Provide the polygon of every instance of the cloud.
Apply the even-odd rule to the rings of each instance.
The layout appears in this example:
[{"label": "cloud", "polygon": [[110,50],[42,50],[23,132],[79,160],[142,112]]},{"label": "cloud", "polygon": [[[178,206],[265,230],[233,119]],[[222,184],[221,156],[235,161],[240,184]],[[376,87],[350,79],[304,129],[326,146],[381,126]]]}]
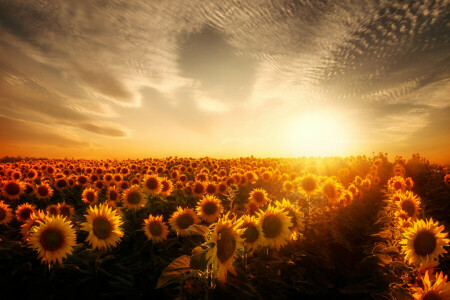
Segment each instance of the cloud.
[{"label": "cloud", "polygon": [[120,128],[118,128],[113,125],[104,124],[100,124],[92,122],[84,122],[80,124],[80,128],[84,129],[85,130],[96,134],[101,135],[112,137],[124,137],[128,135],[126,131]]}]

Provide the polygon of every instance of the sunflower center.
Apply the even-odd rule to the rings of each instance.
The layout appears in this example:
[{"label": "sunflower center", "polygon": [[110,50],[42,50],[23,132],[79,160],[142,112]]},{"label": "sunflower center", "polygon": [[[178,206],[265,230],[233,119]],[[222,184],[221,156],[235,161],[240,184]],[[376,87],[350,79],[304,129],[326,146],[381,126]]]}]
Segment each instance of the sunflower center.
[{"label": "sunflower center", "polygon": [[208,185],[206,190],[207,192],[207,193],[211,194],[215,193],[216,189],[217,188],[213,185]]},{"label": "sunflower center", "polygon": [[177,226],[182,229],[186,229],[193,224],[194,220],[192,216],[190,214],[186,213],[179,215],[176,221]]},{"label": "sunflower center", "polygon": [[20,192],[20,188],[18,184],[14,182],[7,184],[5,190],[6,191],[8,195],[14,196],[19,194]]},{"label": "sunflower center", "polygon": [[87,183],[87,178],[83,176],[81,177],[79,177],[78,182],[83,185],[83,184]]},{"label": "sunflower center", "polygon": [[57,215],[58,213],[58,209],[55,207],[53,206],[49,208],[48,211],[50,215]]},{"label": "sunflower center", "polygon": [[47,188],[48,187],[42,186],[41,185],[38,189],[38,191],[39,195],[43,197],[48,196],[49,192]]},{"label": "sunflower center", "polygon": [[394,189],[397,190],[401,189],[402,187],[402,186],[401,182],[397,181],[394,183]]},{"label": "sunflower center", "polygon": [[97,217],[93,222],[93,231],[96,236],[100,239],[107,239],[112,233],[112,226],[109,220],[104,217]]},{"label": "sunflower center", "polygon": [[114,191],[110,191],[109,197],[111,199],[109,200],[116,201],[118,197],[118,193]]},{"label": "sunflower center", "polygon": [[330,198],[334,198],[336,195],[336,193],[333,186],[331,184],[327,184],[326,186],[325,184],[324,190],[325,194]]},{"label": "sunflower center", "polygon": [[40,238],[40,243],[45,250],[50,251],[55,251],[59,249],[63,246],[64,242],[64,236],[60,230],[53,228],[48,228],[43,231]]},{"label": "sunflower center", "polygon": [[0,208],[0,220],[1,222],[4,218],[5,220],[6,215],[6,211],[2,208]]},{"label": "sunflower center", "polygon": [[409,217],[412,217],[414,214],[415,210],[415,206],[413,202],[408,200],[404,201],[403,201],[401,205],[401,209],[406,212]]},{"label": "sunflower center", "polygon": [[194,189],[194,191],[195,193],[200,194],[204,192],[204,188],[203,185],[199,184],[197,184]]},{"label": "sunflower center", "polygon": [[139,204],[141,201],[141,196],[139,192],[135,191],[131,192],[128,196],[128,202],[131,204]]},{"label": "sunflower center", "polygon": [[302,186],[305,191],[313,191],[315,188],[316,184],[314,179],[312,178],[304,178],[302,181]]},{"label": "sunflower center", "polygon": [[233,256],[234,253],[236,248],[236,239],[231,229],[229,228],[224,228],[218,233],[217,248],[217,256],[222,264],[223,263],[224,263]]},{"label": "sunflower center", "polygon": [[264,200],[265,198],[263,193],[261,192],[255,192],[253,195],[253,199],[257,202],[259,203],[264,202]]},{"label": "sunflower center", "polygon": [[59,210],[61,215],[65,217],[69,217],[71,215],[70,208],[66,206],[61,206]]},{"label": "sunflower center", "polygon": [[435,236],[432,232],[426,231],[423,231],[419,232],[414,240],[414,247],[415,253],[421,256],[425,256],[431,254],[435,250],[437,245],[437,241]]},{"label": "sunflower center", "polygon": [[20,211],[20,215],[23,220],[28,220],[30,218],[31,214],[34,211],[30,208],[26,207],[24,208]]},{"label": "sunflower center", "polygon": [[264,219],[262,228],[264,233],[265,237],[272,238],[278,237],[281,232],[282,228],[282,223],[280,218],[274,215],[269,215]]},{"label": "sunflower center", "polygon": [[443,300],[443,298],[438,294],[434,291],[430,291],[421,299],[424,300]]},{"label": "sunflower center", "polygon": [[207,215],[212,215],[216,213],[217,211],[217,205],[213,202],[208,202],[203,205],[203,212]]},{"label": "sunflower center", "polygon": [[158,185],[158,180],[155,178],[150,178],[146,181],[146,185],[148,189],[153,190],[157,189]]},{"label": "sunflower center", "polygon": [[57,185],[59,188],[63,188],[67,186],[67,182],[66,181],[62,179],[61,181],[60,179],[57,183]]},{"label": "sunflower center", "polygon": [[85,196],[88,201],[89,202],[93,202],[95,198],[94,195],[94,193],[90,191],[88,192],[87,192]]},{"label": "sunflower center", "polygon": [[148,226],[149,230],[153,237],[154,236],[160,236],[162,233],[162,226],[156,221],[152,221]]},{"label": "sunflower center", "polygon": [[259,231],[258,231],[256,226],[252,224],[249,224],[247,228],[245,230],[243,235],[244,235],[245,240],[247,243],[251,243],[255,242],[258,239],[259,235]]}]

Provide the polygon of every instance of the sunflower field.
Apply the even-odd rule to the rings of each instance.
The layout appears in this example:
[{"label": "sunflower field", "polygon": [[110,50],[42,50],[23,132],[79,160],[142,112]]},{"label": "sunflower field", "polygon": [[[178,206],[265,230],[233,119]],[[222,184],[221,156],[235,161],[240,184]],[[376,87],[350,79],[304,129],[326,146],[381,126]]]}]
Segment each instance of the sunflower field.
[{"label": "sunflower field", "polygon": [[384,152],[373,156],[314,158],[247,158],[227,159],[170,157],[162,159],[124,160],[75,160],[65,159],[20,161],[0,164],[0,277],[3,299],[73,299],[77,298],[166,299],[263,299],[301,297],[307,299],[450,299],[450,283],[446,277],[450,272],[449,239],[450,223],[450,176],[447,166],[432,164],[417,153],[408,159],[399,156],[391,163]]}]

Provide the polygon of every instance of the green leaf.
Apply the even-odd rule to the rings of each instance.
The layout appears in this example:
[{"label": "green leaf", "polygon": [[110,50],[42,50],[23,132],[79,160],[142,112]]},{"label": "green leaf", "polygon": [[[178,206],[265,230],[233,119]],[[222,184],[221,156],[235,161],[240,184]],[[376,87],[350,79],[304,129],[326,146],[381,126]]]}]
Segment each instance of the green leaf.
[{"label": "green leaf", "polygon": [[173,261],[163,270],[158,280],[156,287],[156,289],[158,289],[166,285],[172,280],[178,276],[186,273],[191,270],[190,267],[190,257],[186,255],[184,255],[179,257]]},{"label": "green leaf", "polygon": [[192,234],[196,234],[198,235],[205,236],[209,231],[208,227],[201,225],[193,224],[187,228],[187,231]]}]

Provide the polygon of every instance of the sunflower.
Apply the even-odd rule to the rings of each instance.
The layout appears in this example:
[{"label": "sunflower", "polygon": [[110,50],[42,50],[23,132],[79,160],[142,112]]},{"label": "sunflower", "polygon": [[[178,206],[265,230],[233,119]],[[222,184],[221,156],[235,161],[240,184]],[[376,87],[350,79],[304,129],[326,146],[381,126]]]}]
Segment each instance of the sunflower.
[{"label": "sunflower", "polygon": [[143,185],[144,191],[148,193],[152,193],[156,194],[160,192],[162,188],[161,180],[158,176],[149,174],[145,177],[143,181]]},{"label": "sunflower", "polygon": [[444,225],[439,226],[439,222],[433,222],[432,218],[429,220],[419,220],[414,222],[413,226],[406,229],[403,234],[403,239],[400,243],[402,245],[402,251],[405,255],[405,259],[410,263],[420,264],[433,262],[433,261],[438,259],[439,255],[447,252],[443,247],[449,245],[449,239],[446,239],[448,233],[443,233]]},{"label": "sunflower", "polygon": [[210,264],[217,274],[218,281],[226,282],[228,270],[229,271],[236,276],[236,273],[232,265],[237,254],[237,249],[242,248],[242,240],[241,235],[243,230],[239,228],[242,222],[228,219],[228,214],[219,219],[215,225],[212,234],[209,239],[210,242],[214,243],[214,247],[209,249],[206,256],[209,266]]},{"label": "sunflower", "polygon": [[319,187],[317,177],[311,173],[300,178],[300,187],[299,185],[300,190],[308,196],[313,196]]},{"label": "sunflower", "polygon": [[97,202],[98,198],[97,191],[94,189],[90,188],[86,188],[83,192],[82,194],[82,198],[83,202],[84,202],[91,205]]},{"label": "sunflower", "polygon": [[31,216],[31,214],[35,212],[36,206],[33,205],[28,203],[23,203],[25,204],[19,205],[16,209],[16,213],[15,211],[16,217],[20,222],[24,222],[28,220]]},{"label": "sunflower", "polygon": [[322,193],[328,202],[328,204],[333,204],[338,202],[342,194],[343,188],[341,184],[334,180],[330,178],[325,181],[325,182],[322,186]]},{"label": "sunflower", "polygon": [[210,195],[214,195],[218,193],[218,189],[217,185],[213,182],[208,182],[206,185],[205,192],[206,190],[206,194]]},{"label": "sunflower", "polygon": [[0,224],[6,225],[7,224],[12,220],[13,216],[11,208],[5,203],[2,201],[0,201]]},{"label": "sunflower", "polygon": [[177,207],[177,211],[174,212],[169,220],[169,222],[173,230],[177,232],[177,235],[183,236],[187,236],[191,234],[187,231],[188,227],[194,224],[198,224],[200,221],[198,217],[193,210],[193,209],[188,208],[182,209],[181,207]]},{"label": "sunflower", "polygon": [[120,227],[123,223],[119,215],[111,207],[104,203],[97,206],[97,205],[89,207],[87,211],[87,215],[85,215],[87,222],[83,223],[81,229],[88,232],[89,234],[86,240],[94,249],[100,249],[111,247],[115,247],[123,235],[123,232]]},{"label": "sunflower", "polygon": [[290,218],[292,225],[289,229],[292,233],[292,238],[295,239],[299,233],[299,231],[305,230],[304,229],[304,225],[303,221],[301,217],[302,215],[297,207],[291,204],[288,200],[284,199],[281,202],[277,201],[275,203],[276,207],[280,209],[285,211]]},{"label": "sunflower", "polygon": [[39,221],[44,221],[46,217],[45,211],[41,210],[37,210],[31,214],[29,219],[23,224],[21,226],[21,230],[22,238],[25,242],[30,236],[30,230],[35,226],[39,225]]},{"label": "sunflower", "polygon": [[207,222],[211,223],[216,221],[220,216],[223,210],[223,208],[221,204],[221,200],[214,196],[210,195],[205,195],[202,199],[198,201],[196,210],[198,214],[201,218]]},{"label": "sunflower", "polygon": [[78,176],[77,180],[77,184],[83,187],[85,187],[88,183],[88,178],[86,176],[82,175]]},{"label": "sunflower", "polygon": [[254,203],[255,204],[259,207],[261,207],[265,205],[268,201],[267,193],[265,190],[256,188],[257,189],[253,189],[249,197],[250,202]]},{"label": "sunflower", "polygon": [[112,187],[108,187],[107,192],[107,198],[110,202],[111,201],[117,202],[119,199],[119,193],[113,185]]},{"label": "sunflower", "polygon": [[49,185],[48,183],[43,183],[41,184],[36,186],[35,189],[35,194],[36,198],[41,199],[46,199],[50,198],[53,194],[53,190]]},{"label": "sunflower", "polygon": [[394,176],[388,180],[388,188],[392,191],[404,191],[406,187],[405,181],[403,177],[399,176]]},{"label": "sunflower", "polygon": [[19,199],[25,188],[23,183],[19,181],[15,181],[11,180],[3,184],[2,192],[4,197],[10,199]]},{"label": "sunflower", "polygon": [[146,204],[145,197],[141,190],[141,189],[138,185],[134,185],[128,189],[124,191],[123,201],[125,206],[130,209],[137,209],[142,207]]},{"label": "sunflower", "polygon": [[249,253],[253,252],[261,243],[263,238],[262,233],[259,226],[258,228],[257,219],[253,216],[243,215],[241,218],[242,223],[240,227],[243,231],[240,237],[244,240],[243,241],[246,246]]},{"label": "sunflower", "polygon": [[206,191],[206,187],[204,183],[200,181],[195,181],[192,187],[192,192],[195,196],[200,197],[204,195]]},{"label": "sunflower", "polygon": [[415,220],[420,209],[419,204],[420,206],[420,198],[416,195],[409,191],[406,191],[405,194],[400,194],[400,199],[395,203],[398,207],[399,211],[399,216],[407,219],[408,218],[412,218],[410,219]]},{"label": "sunflower", "polygon": [[218,191],[218,193],[222,194],[226,194],[228,189],[228,185],[224,182],[220,182],[222,183],[219,183],[217,187]]},{"label": "sunflower", "polygon": [[31,228],[30,233],[29,243],[32,248],[38,251],[38,256],[42,262],[54,263],[58,262],[62,264],[62,260],[67,257],[67,255],[72,253],[73,248],[76,244],[76,236],[75,229],[71,226],[70,222],[66,221],[63,217],[58,216],[56,217],[48,217],[38,225]]},{"label": "sunflower", "polygon": [[53,217],[57,215],[58,215],[59,211],[58,210],[58,206],[54,204],[53,205],[49,205],[46,209],[47,212],[49,216]]},{"label": "sunflower", "polygon": [[63,216],[64,217],[68,220],[72,220],[74,212],[74,208],[73,207],[69,205],[64,202],[58,204],[58,211],[59,215]]},{"label": "sunflower", "polygon": [[148,238],[148,239],[153,241],[157,243],[161,242],[167,239],[167,236],[169,232],[168,230],[168,226],[163,222],[163,217],[162,215],[154,217],[155,216],[149,215],[149,218],[144,220],[144,224],[143,227],[145,234]]},{"label": "sunflower", "polygon": [[263,245],[278,249],[283,246],[287,243],[291,236],[291,232],[289,228],[293,226],[292,222],[291,222],[287,212],[279,208],[273,207],[269,205],[266,211],[256,213],[259,217],[258,226],[260,230],[263,234]]},{"label": "sunflower", "polygon": [[445,300],[450,299],[450,282],[447,282],[447,275],[444,276],[442,271],[437,275],[435,280],[432,285],[430,278],[428,270],[424,275],[423,284],[424,288],[413,288],[414,292],[413,296],[415,300]]},{"label": "sunflower", "polygon": [[68,180],[64,177],[63,177],[56,180],[54,186],[56,190],[61,191],[65,188],[69,186]]},{"label": "sunflower", "polygon": [[286,180],[288,181],[284,181],[283,184],[283,190],[288,191],[286,192],[291,192],[294,188],[294,186],[292,182],[293,181]]},{"label": "sunflower", "polygon": [[161,183],[162,187],[160,193],[167,196],[170,195],[173,189],[173,185],[171,181],[164,177],[163,179],[162,177]]}]

